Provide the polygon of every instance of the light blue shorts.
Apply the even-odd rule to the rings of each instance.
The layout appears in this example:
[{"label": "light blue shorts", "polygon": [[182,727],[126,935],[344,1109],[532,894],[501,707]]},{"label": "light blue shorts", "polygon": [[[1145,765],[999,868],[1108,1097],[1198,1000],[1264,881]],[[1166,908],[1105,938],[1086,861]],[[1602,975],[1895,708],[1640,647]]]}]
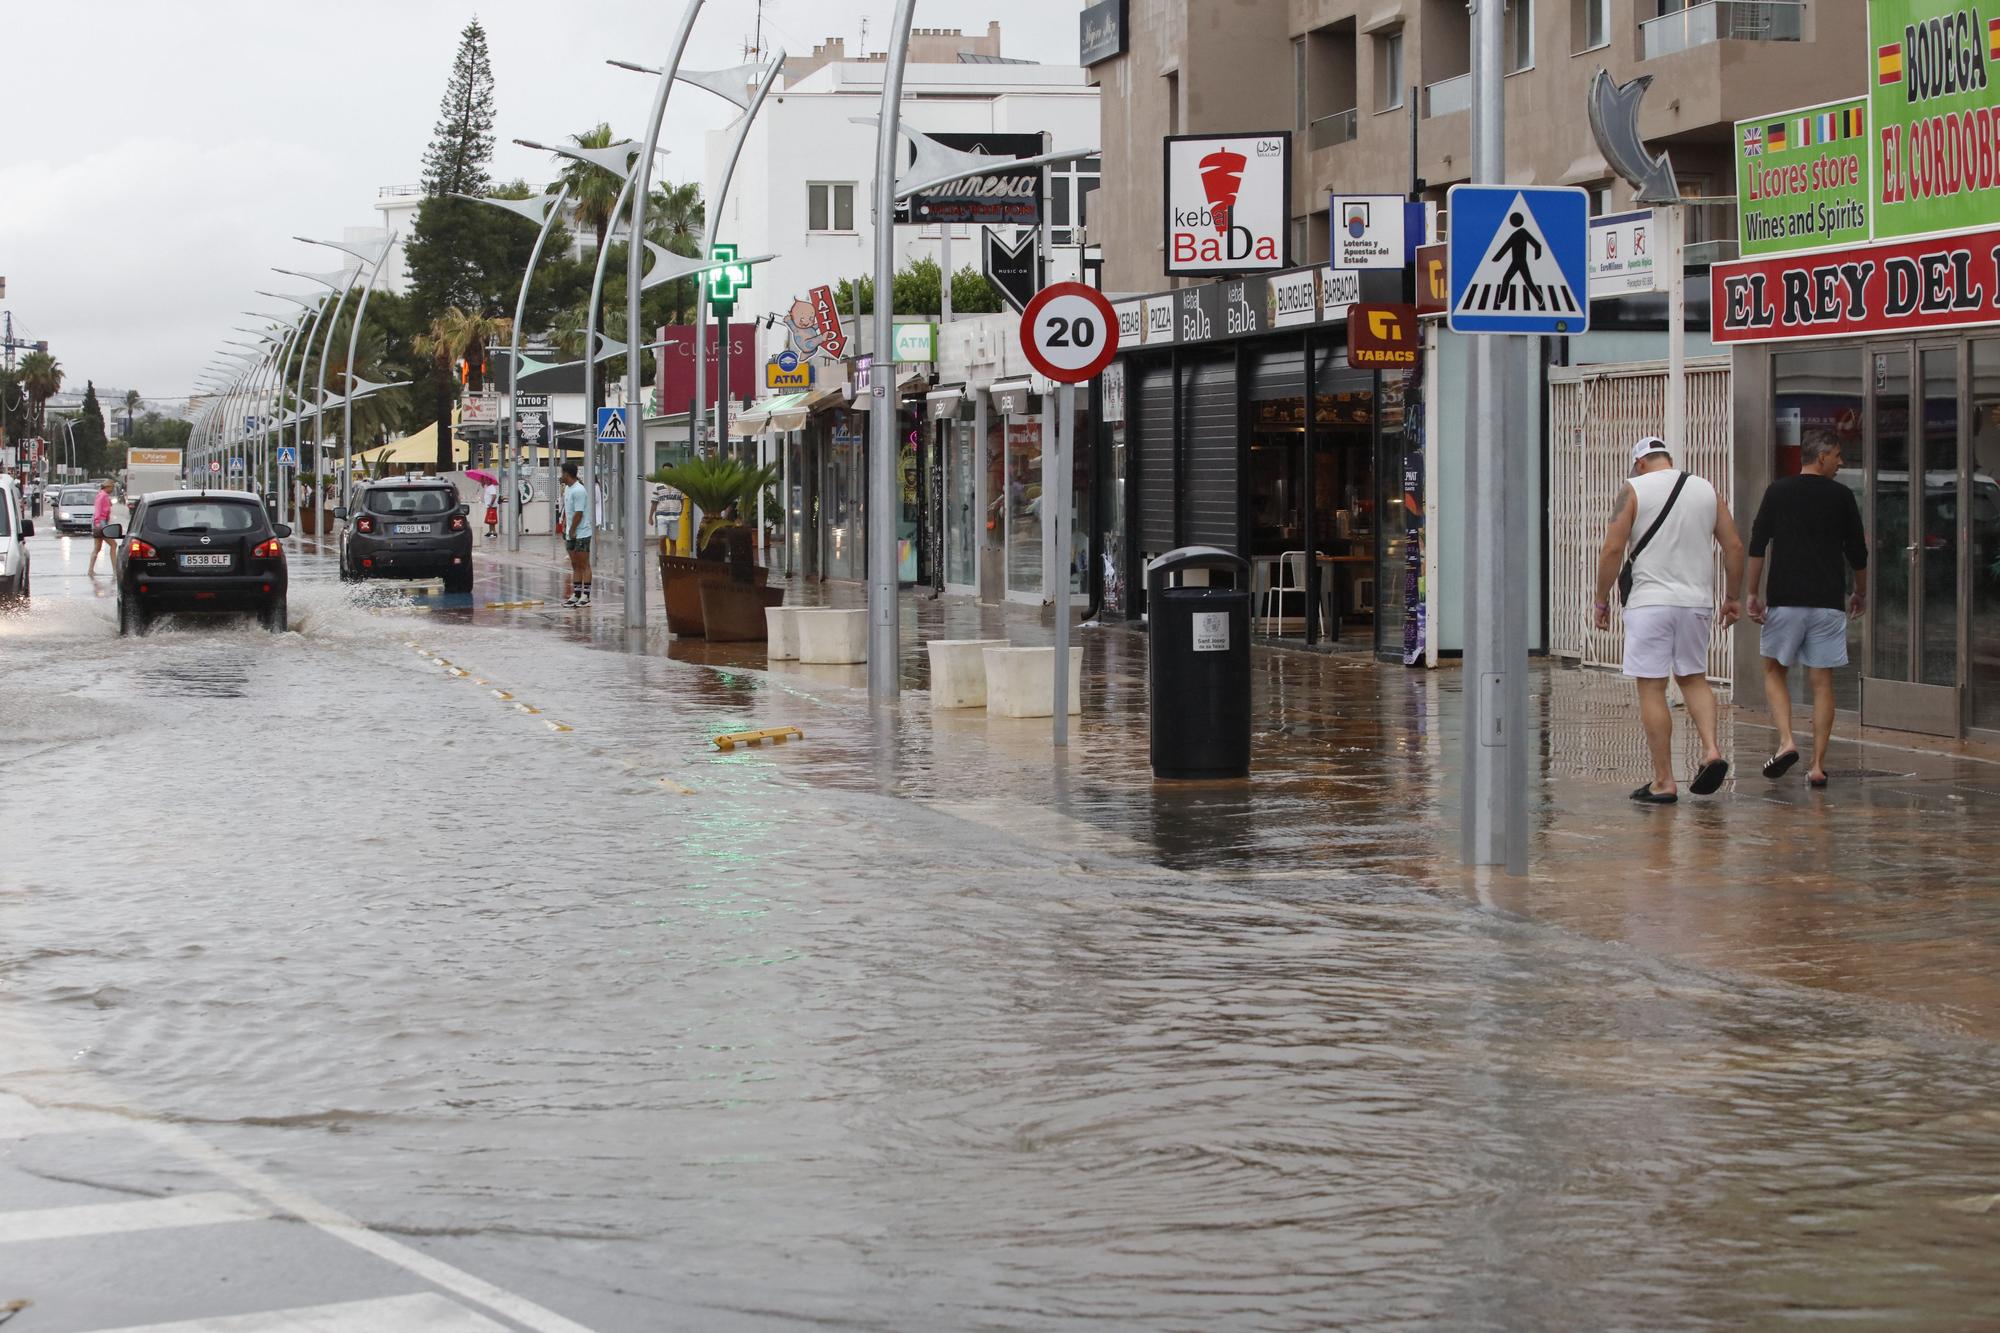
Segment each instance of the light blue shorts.
[{"label": "light blue shorts", "polygon": [[1848,664],[1848,618],[1844,611],[1820,607],[1783,606],[1768,608],[1760,637],[1760,654],[1787,667],[1803,665],[1809,668],[1837,668]]}]

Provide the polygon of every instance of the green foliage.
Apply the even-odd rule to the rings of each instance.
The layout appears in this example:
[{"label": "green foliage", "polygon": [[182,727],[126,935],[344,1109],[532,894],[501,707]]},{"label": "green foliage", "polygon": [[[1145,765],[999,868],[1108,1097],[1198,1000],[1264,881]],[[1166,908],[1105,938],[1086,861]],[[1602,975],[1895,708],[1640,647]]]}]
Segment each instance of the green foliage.
[{"label": "green foliage", "polygon": [[[623,185],[621,177],[595,164],[572,158],[558,157],[562,167],[557,183],[568,187],[570,206],[575,209],[579,224],[591,230],[599,248],[604,244]],[[575,146],[586,149],[605,149],[618,142],[608,123],[600,123],[591,130],[569,137]]]},{"label": "green foliage", "polygon": [[485,33],[476,17],[463,28],[431,143],[425,154],[423,181],[427,194],[434,197],[455,192],[479,195],[489,184],[488,169],[492,157],[495,87]]},{"label": "green foliage", "polygon": [[[940,265],[926,256],[896,272],[892,289],[894,298],[893,313],[900,316],[937,317],[942,314]],[[998,313],[1004,307],[998,292],[982,273],[968,265],[953,274],[952,287],[954,314]],[[835,287],[835,301],[843,316],[852,316],[854,309],[854,282],[844,279]],[[859,279],[862,314],[873,314],[874,286],[872,278]]]},{"label": "green foliage", "polygon": [[696,458],[655,472],[648,479],[679,491],[702,512],[703,520],[697,538],[697,548],[715,528],[723,524],[725,511],[733,504],[750,511],[758,497],[777,480],[780,471],[775,465],[755,469],[736,459]]},{"label": "green foliage", "polygon": [[132,430],[126,442],[130,449],[183,448],[191,436],[192,424],[185,420],[165,417],[156,412],[149,411],[134,419]]},{"label": "green foliage", "polygon": [[90,476],[103,476],[123,464],[123,448],[114,450],[108,446],[104,419],[93,381],[87,380],[85,398],[71,432],[80,462]]}]

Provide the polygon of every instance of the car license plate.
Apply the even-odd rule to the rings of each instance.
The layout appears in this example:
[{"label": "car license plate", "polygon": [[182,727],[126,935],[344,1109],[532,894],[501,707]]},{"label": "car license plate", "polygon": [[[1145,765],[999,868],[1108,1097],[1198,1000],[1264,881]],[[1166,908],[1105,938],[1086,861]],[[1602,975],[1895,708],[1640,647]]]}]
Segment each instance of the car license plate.
[{"label": "car license plate", "polygon": [[226,553],[197,553],[180,555],[180,567],[185,568],[227,568],[231,562],[231,556]]},{"label": "car license plate", "polygon": [[396,524],[393,531],[398,534],[423,534],[428,533],[432,530],[429,524]]}]

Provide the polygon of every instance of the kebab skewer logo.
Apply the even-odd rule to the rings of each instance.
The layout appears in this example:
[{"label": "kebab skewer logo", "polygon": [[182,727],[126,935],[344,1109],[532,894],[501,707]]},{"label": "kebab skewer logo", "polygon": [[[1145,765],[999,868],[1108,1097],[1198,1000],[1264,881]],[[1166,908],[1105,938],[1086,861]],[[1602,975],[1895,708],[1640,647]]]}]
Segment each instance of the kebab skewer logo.
[{"label": "kebab skewer logo", "polygon": [[1276,269],[1286,267],[1286,221],[1289,190],[1289,135],[1275,134],[1170,137],[1166,142],[1166,244],[1168,272],[1213,274]]}]

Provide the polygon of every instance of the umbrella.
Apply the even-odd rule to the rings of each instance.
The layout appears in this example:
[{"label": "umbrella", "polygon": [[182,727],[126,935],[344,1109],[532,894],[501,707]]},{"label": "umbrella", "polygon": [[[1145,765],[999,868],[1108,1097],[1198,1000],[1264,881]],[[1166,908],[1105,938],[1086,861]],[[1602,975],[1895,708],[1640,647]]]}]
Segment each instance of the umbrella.
[{"label": "umbrella", "polygon": [[468,469],[465,474],[470,480],[482,484],[498,484],[498,478],[486,471],[475,469]]}]

